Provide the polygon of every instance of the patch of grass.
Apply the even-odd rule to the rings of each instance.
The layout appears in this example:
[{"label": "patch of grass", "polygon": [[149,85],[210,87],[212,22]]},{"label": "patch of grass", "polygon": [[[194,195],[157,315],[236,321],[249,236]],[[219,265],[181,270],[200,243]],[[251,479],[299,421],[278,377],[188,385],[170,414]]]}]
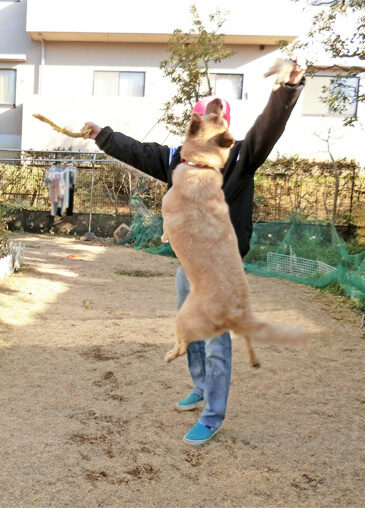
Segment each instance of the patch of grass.
[{"label": "patch of grass", "polygon": [[361,313],[365,313],[365,300],[351,297],[347,293],[345,289],[342,284],[337,281],[335,281],[320,289],[321,292],[333,295],[341,298],[344,303],[348,304],[350,308],[356,312]]},{"label": "patch of grass", "polygon": [[350,306],[354,311],[359,313],[361,314],[365,314],[365,301],[363,300],[352,298],[350,298]]},{"label": "patch of grass", "polygon": [[342,285],[342,284],[337,281],[335,281],[322,288],[321,287],[321,291],[334,295],[343,297],[347,297],[347,293]]}]

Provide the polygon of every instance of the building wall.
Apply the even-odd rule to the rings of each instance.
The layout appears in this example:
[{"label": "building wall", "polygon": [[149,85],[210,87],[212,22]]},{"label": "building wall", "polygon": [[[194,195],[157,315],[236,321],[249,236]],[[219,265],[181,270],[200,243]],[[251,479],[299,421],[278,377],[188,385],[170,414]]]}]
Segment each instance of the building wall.
[{"label": "building wall", "polygon": [[[173,90],[169,80],[163,78],[158,64],[167,56],[167,42],[143,42],[143,30],[157,33],[184,26],[190,20],[189,5],[184,5],[185,18],[174,10],[174,16],[156,22],[156,13],[164,2],[159,0],[153,4],[155,8],[152,12],[149,1],[142,15],[134,11],[135,7],[118,0],[105,0],[101,15],[94,15],[101,2],[91,0],[56,3],[43,0],[22,0],[18,2],[0,2],[0,68],[8,68],[17,70],[16,108],[0,108],[0,148],[44,149],[67,148],[86,150],[96,150],[95,142],[69,138],[54,131],[34,118],[32,113],[40,113],[62,126],[78,132],[87,120],[103,126],[107,125],[139,140],[160,142],[175,146],[182,141],[169,134],[159,120],[163,103],[171,97]],[[336,157],[355,158],[365,165],[365,152],[363,148],[363,132],[360,127],[342,129],[342,120],[337,118],[305,115],[304,98],[302,94],[283,134],[270,156],[299,154],[305,157],[327,159],[328,155],[325,139],[331,128],[335,138],[331,149]],[[231,101],[232,115],[231,130],[236,139],[242,139],[267,102],[273,82],[272,78],[264,79],[263,75],[279,54],[272,44],[265,44],[263,49],[259,44],[233,44],[236,55],[211,68],[211,72],[244,73],[243,100]],[[137,70],[146,72],[145,98],[93,97],[93,75],[96,70],[120,71]],[[140,31],[139,42],[109,42],[66,40],[61,41],[32,39],[26,30],[75,30],[99,31],[110,35],[118,26],[119,30]],[[242,20],[242,5],[239,15],[231,16],[225,32],[236,35],[241,26],[252,36],[261,28],[263,34],[286,33],[282,22],[265,26],[275,13],[267,11],[263,23],[250,26],[247,20],[261,18],[251,12]],[[106,16],[114,1],[114,6],[124,6],[127,16]],[[229,1],[227,6],[235,15],[238,3]],[[359,118],[365,118],[364,104],[358,108]],[[251,9],[262,9],[263,0],[259,0]],[[211,12],[210,3],[198,2]]]},{"label": "building wall", "polygon": [[17,85],[16,108],[0,107],[0,139],[1,147],[8,148],[19,147],[21,142],[22,110],[23,96],[29,93],[34,93],[34,90],[29,90],[33,79],[29,74],[29,66],[25,65],[26,57],[30,50],[32,44],[25,30],[26,3],[20,2],[0,2],[0,69],[12,69],[16,70],[17,76]]},{"label": "building wall", "polygon": [[[166,44],[149,45],[140,43],[132,45],[125,43],[63,43],[51,42],[45,44],[45,64],[42,74],[42,94],[25,97],[24,103],[22,148],[42,149],[46,147],[53,148],[59,134],[51,131],[49,126],[40,124],[31,114],[38,112],[52,119],[57,124],[79,132],[85,121],[93,121],[101,126],[108,125],[140,140],[163,142],[169,134],[162,124],[155,125],[161,116],[163,103],[171,96],[173,90],[169,81],[163,78],[159,66],[160,61],[166,57]],[[275,55],[275,47],[266,47],[264,51],[255,46],[234,47],[236,53],[231,59],[211,68],[212,72],[244,73],[244,94],[248,98],[240,101],[231,101],[232,113],[232,131],[237,138],[242,137],[264,105],[270,93],[272,81],[264,80],[262,76],[263,70],[269,66]],[[103,71],[126,70],[140,70],[146,72],[145,98],[93,97],[93,74],[95,70]],[[94,149],[94,143],[89,141],[62,139],[62,147],[67,142],[83,149]],[[179,144],[181,140],[170,135],[167,142],[171,144]]]},{"label": "building wall", "polygon": [[[75,34],[100,34],[98,40],[111,41],[115,40],[118,34],[170,34],[177,28],[187,31],[191,28],[190,5],[196,4],[200,17],[208,22],[208,16],[219,7],[223,13],[226,9],[230,12],[224,25],[224,33],[231,35],[257,35],[262,37],[267,35],[280,36],[296,35],[303,24],[303,13],[292,1],[284,0],[255,0],[255,2],[237,2],[237,0],[227,0],[223,3],[209,0],[180,0],[172,4],[170,0],[140,0],[133,2],[128,2],[121,0],[90,0],[64,0],[60,1],[40,0],[28,0],[27,32],[34,33],[44,32],[56,37],[55,33],[73,34],[77,41],[81,39]],[[278,16],[279,11],[285,9],[285,16]],[[302,15],[298,17],[299,11]]]}]

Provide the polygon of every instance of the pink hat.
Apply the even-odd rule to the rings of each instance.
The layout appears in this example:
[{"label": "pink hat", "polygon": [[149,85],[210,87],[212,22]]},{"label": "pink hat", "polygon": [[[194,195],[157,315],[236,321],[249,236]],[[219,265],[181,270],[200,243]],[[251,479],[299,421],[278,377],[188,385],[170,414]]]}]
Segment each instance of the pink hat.
[{"label": "pink hat", "polygon": [[[216,98],[218,97],[215,96],[207,96],[198,101],[196,105],[194,107],[192,111],[202,116],[204,114],[209,103]],[[227,120],[229,126],[230,124],[230,105],[225,99],[221,98],[219,99],[222,101],[223,107],[223,117]]]}]

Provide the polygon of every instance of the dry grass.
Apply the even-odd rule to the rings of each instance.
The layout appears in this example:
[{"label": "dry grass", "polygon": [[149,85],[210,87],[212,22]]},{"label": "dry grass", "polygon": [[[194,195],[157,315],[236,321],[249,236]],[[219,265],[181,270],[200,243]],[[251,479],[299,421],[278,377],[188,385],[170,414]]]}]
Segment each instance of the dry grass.
[{"label": "dry grass", "polygon": [[167,366],[163,362],[164,355],[173,342],[172,334],[176,305],[173,276],[176,270],[176,260],[154,256],[126,248],[89,243],[67,238],[24,236],[27,248],[26,267],[0,284],[0,307],[1,465],[1,507],[86,507],[182,507],[264,508],[271,506],[290,508],[362,507],[364,503],[364,339],[359,332],[360,317],[346,307],[339,307],[337,299],[306,287],[279,280],[250,277],[254,310],[268,320],[304,323],[315,335],[313,342],[303,349],[268,347],[257,348],[263,368],[254,371],[247,365],[242,342],[236,337],[233,341],[234,361],[227,417],[221,430],[208,446],[197,448],[186,446],[181,439],[200,414],[198,410],[181,414],[174,410],[175,403],[189,392],[191,385],[184,357]]}]

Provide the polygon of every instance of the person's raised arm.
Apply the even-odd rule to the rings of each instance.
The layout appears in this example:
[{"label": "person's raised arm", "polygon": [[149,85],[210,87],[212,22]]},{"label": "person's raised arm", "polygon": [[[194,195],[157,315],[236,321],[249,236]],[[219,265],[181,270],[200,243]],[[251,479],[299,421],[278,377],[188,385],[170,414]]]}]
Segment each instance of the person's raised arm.
[{"label": "person's raised arm", "polygon": [[278,89],[272,92],[265,108],[246,135],[245,139],[242,142],[240,151],[239,168],[245,174],[252,174],[261,166],[268,156],[285,129],[286,124],[305,84],[305,80],[304,75],[306,68],[305,64],[297,64],[294,67],[286,83],[281,83]]},{"label": "person's raised arm", "polygon": [[90,133],[84,136],[84,139],[94,139],[98,147],[108,155],[129,165],[147,174],[164,182],[168,181],[168,172],[169,156],[170,150],[168,146],[155,143],[143,143],[138,141],[119,132],[115,132],[109,127],[102,128],[92,122],[86,122],[81,131],[83,132],[88,129],[92,129]]}]

